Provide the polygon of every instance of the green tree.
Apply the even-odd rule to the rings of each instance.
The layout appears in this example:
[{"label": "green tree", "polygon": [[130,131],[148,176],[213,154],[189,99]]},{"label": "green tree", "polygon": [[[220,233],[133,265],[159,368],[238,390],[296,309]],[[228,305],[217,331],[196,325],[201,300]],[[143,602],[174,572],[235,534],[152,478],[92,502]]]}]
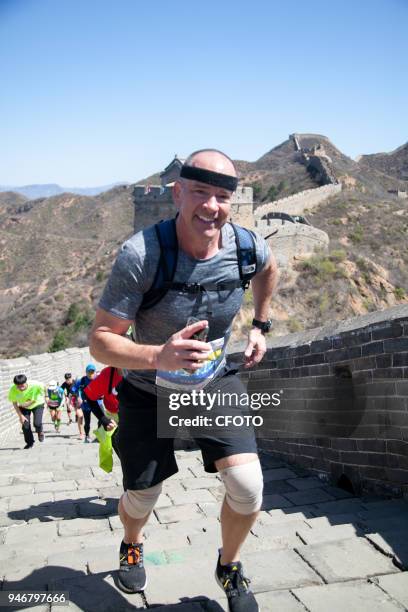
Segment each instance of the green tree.
[{"label": "green tree", "polygon": [[65,330],[58,330],[55,334],[53,339],[49,347],[48,351],[52,353],[61,350],[63,350],[69,346],[69,339],[67,334]]}]

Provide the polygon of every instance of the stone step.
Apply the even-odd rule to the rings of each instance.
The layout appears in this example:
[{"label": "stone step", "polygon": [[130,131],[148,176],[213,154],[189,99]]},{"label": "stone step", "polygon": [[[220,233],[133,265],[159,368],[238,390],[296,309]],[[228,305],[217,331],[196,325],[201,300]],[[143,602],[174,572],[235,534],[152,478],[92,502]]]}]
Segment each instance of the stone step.
[{"label": "stone step", "polygon": [[390,530],[386,528],[377,533],[370,533],[366,534],[366,538],[380,551],[384,554],[392,558],[393,560],[401,569],[406,570],[408,569],[408,528],[403,529],[401,528]]},{"label": "stone step", "polygon": [[362,529],[351,524],[345,524],[330,527],[317,529],[303,528],[298,529],[296,533],[303,543],[308,545],[326,542],[337,541],[354,537],[360,537],[364,535],[364,531]]},{"label": "stone step", "polygon": [[402,612],[401,606],[374,584],[363,581],[356,581],[349,583],[323,585],[318,587],[314,586],[294,589],[293,593],[306,608],[310,612],[343,612],[347,610],[359,612]]},{"label": "stone step", "polygon": [[356,537],[333,542],[326,542],[304,546],[296,549],[300,556],[328,583],[333,583],[389,573],[401,571],[390,560],[378,551],[365,539]]},{"label": "stone step", "polygon": [[[203,583],[205,583],[205,593],[208,598],[220,599],[220,588],[212,577],[215,570],[216,559],[212,556],[204,556],[184,565],[180,574],[180,567],[178,563],[149,567],[149,579],[145,594],[149,605],[168,604],[176,602],[182,597],[195,597],[203,594]],[[251,587],[255,593],[265,592],[280,589],[288,589],[300,585],[323,584],[321,579],[293,550],[277,550],[275,551],[262,551],[253,553],[244,559],[245,574],[251,579]]]}]

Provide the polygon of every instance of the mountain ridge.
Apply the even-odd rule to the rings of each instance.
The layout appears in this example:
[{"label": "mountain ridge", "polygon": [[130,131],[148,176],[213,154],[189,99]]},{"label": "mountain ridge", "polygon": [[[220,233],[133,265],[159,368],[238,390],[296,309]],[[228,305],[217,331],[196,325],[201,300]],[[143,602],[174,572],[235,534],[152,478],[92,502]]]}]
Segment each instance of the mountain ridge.
[{"label": "mountain ridge", "polygon": [[[0,342],[3,358],[73,346],[85,346],[94,310],[120,245],[133,233],[134,207],[132,196],[133,185],[122,185],[93,196],[66,193],[30,201],[18,194],[0,193]],[[279,334],[306,328],[329,318],[341,318],[387,307],[405,299],[408,276],[408,240],[408,212],[406,204],[387,193],[388,187],[398,185],[407,189],[408,183],[352,160],[340,152],[325,136],[299,134],[304,146],[322,146],[332,161],[337,176],[344,180],[342,192],[307,215],[314,226],[327,232],[331,240],[331,249],[337,250],[337,255],[319,255],[307,269],[298,261],[292,271],[285,272],[273,311],[277,321],[276,330]],[[306,189],[318,186],[301,162],[293,142],[287,140],[268,151],[255,162],[237,161],[243,184],[261,184],[259,199],[272,193],[275,199]],[[159,218],[144,211],[139,220],[140,227],[157,222]],[[239,320],[245,329],[245,312]],[[336,302],[335,296],[340,292],[343,297]]]}]

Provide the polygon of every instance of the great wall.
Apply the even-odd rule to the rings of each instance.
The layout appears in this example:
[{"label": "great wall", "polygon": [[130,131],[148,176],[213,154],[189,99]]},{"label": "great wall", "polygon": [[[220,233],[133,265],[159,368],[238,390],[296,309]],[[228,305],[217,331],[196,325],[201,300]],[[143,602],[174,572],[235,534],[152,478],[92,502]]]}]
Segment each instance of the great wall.
[{"label": "great wall", "polygon": [[[345,479],[355,491],[385,492],[394,495],[408,495],[408,306],[394,308],[308,332],[269,339],[267,356],[260,366],[247,375],[251,389],[273,390],[277,384],[286,392],[287,404],[281,416],[282,431],[277,439],[261,436],[260,446],[272,454],[303,466],[337,482]],[[279,263],[284,266],[294,257],[328,246],[328,236],[320,230],[304,223],[292,223],[269,217],[276,212],[299,216],[341,191],[341,184],[336,181],[323,151],[302,150],[297,135],[292,135],[294,146],[307,164],[312,162],[326,184],[255,208],[251,187],[239,187],[232,203],[232,220],[255,228],[270,240],[279,256]],[[23,371],[30,377],[44,381],[54,378],[61,380],[63,373],[68,370],[80,375],[89,359],[88,349],[73,348],[51,354],[33,355],[23,358],[0,361],[0,446],[4,446],[8,438],[18,430],[18,422],[7,400],[7,391],[14,375]],[[177,158],[165,169],[162,186],[135,185],[133,192],[134,210],[134,229],[138,230],[150,220],[171,217],[175,211],[171,196],[171,182],[177,175],[181,161]],[[306,428],[310,435],[301,435],[302,429],[289,431],[299,410],[305,415],[304,425],[314,423],[315,427]],[[314,157],[324,161],[320,167]],[[331,422],[334,413],[339,422]]]},{"label": "great wall", "polygon": [[[272,233],[268,217],[269,213],[281,212],[294,216],[303,215],[306,211],[310,211],[329,198],[341,192],[343,186],[337,181],[330,159],[322,147],[302,148],[299,135],[293,133],[289,138],[293,143],[294,150],[299,156],[299,162],[304,164],[315,180],[323,184],[316,188],[307,190],[257,206],[253,200],[253,191],[251,187],[239,185],[232,198],[231,219],[235,222],[254,229],[266,237],[272,234],[268,239],[274,251],[279,252],[278,264],[285,265],[297,256],[310,253],[317,249],[327,249],[330,240],[326,233],[309,225],[300,225],[296,223],[285,223],[275,224]],[[160,175],[161,185],[136,185],[133,190],[134,216],[134,230],[138,231],[148,223],[173,216],[176,211],[173,203],[171,186],[178,177],[183,160],[176,156]]]}]

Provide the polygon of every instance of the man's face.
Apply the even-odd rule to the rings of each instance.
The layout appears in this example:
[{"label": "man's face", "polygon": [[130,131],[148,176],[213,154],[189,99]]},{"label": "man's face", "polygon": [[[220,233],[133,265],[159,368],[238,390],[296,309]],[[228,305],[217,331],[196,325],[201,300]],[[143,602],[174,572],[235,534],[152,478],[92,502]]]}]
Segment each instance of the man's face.
[{"label": "man's face", "polygon": [[16,386],[19,391],[23,391],[27,389],[28,385],[27,383],[23,383],[19,385],[16,385]]},{"label": "man's face", "polygon": [[87,370],[86,373],[87,377],[91,379],[93,379],[95,376],[95,372],[96,374],[95,370]]},{"label": "man's face", "polygon": [[[176,183],[174,190],[174,199],[179,212],[180,219],[185,227],[194,235],[209,238],[218,235],[219,230],[227,221],[230,213],[232,192],[221,187],[217,187],[193,180],[182,179]],[[235,170],[230,161],[217,153],[206,153],[195,156],[191,165],[221,173],[235,176]]]}]

